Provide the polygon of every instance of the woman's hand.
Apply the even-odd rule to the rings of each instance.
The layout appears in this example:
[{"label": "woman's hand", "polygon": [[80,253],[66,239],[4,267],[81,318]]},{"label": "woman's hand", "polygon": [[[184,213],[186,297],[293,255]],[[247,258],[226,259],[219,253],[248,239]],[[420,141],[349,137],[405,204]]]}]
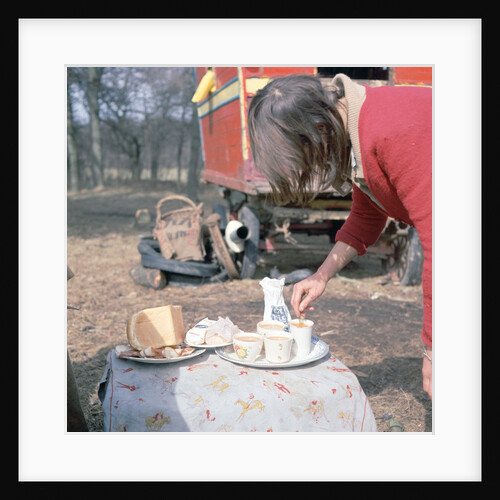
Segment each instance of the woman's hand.
[{"label": "woman's hand", "polygon": [[301,318],[305,317],[305,311],[311,311],[315,308],[309,305],[323,293],[329,280],[349,262],[357,255],[356,249],[338,240],[325,260],[319,268],[316,273],[304,280],[295,284],[293,290],[291,304],[294,310],[296,317]]},{"label": "woman's hand", "polygon": [[294,312],[297,318],[301,318],[305,317],[305,311],[311,311],[315,308],[309,305],[324,292],[328,280],[323,277],[317,272],[304,280],[294,284],[291,302]]},{"label": "woman's hand", "polygon": [[[432,400],[432,362],[428,358],[424,357],[423,360],[422,374],[423,376],[423,390],[428,393],[429,396]],[[432,359],[432,348],[427,346],[426,351],[430,358]]]}]

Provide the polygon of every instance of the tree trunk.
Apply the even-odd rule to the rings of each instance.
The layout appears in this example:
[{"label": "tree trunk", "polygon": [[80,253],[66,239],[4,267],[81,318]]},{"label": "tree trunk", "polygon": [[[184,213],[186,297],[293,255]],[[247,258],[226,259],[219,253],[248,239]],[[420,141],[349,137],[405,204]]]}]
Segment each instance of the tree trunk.
[{"label": "tree trunk", "polygon": [[79,171],[77,150],[74,135],[74,131],[72,115],[72,103],[69,91],[67,93],[67,140],[68,162],[68,191],[77,191],[79,187]]},{"label": "tree trunk", "polygon": [[187,195],[191,200],[197,202],[198,200],[198,185],[199,181],[198,174],[198,169],[200,162],[200,150],[201,148],[199,130],[198,113],[196,103],[193,106],[193,111],[191,123],[191,137],[190,160],[188,168],[187,185],[186,189]]},{"label": "tree trunk", "polygon": [[88,67],[88,75],[89,79],[88,84],[87,97],[89,106],[90,122],[91,142],[92,160],[91,164],[94,187],[103,187],[102,166],[101,139],[98,100],[99,77],[98,76],[95,67]]},{"label": "tree trunk", "polygon": [[131,161],[131,165],[132,179],[136,181],[140,180],[141,174],[140,156],[141,154],[141,145],[139,141],[136,137],[132,137],[129,150],[130,152],[129,156]]},{"label": "tree trunk", "polygon": [[165,272],[158,269],[148,268],[143,267],[140,263],[136,263],[131,266],[129,270],[129,274],[135,283],[141,286],[152,288],[157,290],[161,290],[167,286],[168,282]]},{"label": "tree trunk", "polygon": [[185,105],[183,108],[181,121],[180,134],[177,151],[177,189],[180,190],[181,188],[181,183],[182,161],[182,152],[184,143],[185,135],[185,126],[184,121],[187,107]]},{"label": "tree trunk", "polygon": [[160,146],[159,141],[154,132],[153,137],[151,141],[150,149],[151,153],[150,165],[151,175],[151,180],[156,181],[158,177],[159,158],[160,154]]}]

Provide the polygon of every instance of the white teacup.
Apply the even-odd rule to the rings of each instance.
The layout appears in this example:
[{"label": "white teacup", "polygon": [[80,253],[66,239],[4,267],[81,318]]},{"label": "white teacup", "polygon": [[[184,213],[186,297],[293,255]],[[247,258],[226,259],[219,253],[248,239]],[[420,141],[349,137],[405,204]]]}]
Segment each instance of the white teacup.
[{"label": "white teacup", "polygon": [[311,346],[311,339],[314,327],[313,321],[304,319],[295,319],[290,322],[290,332],[295,340],[296,348],[295,358],[300,359],[304,359],[309,355]]},{"label": "white teacup", "polygon": [[263,339],[261,335],[254,333],[242,332],[233,336],[233,344],[234,350],[238,358],[244,361],[252,362],[256,360],[262,349],[263,343]]},{"label": "white teacup", "polygon": [[274,333],[264,336],[264,347],[266,360],[272,363],[284,363],[288,362],[291,356],[292,347],[294,340],[292,335],[285,331],[275,331]]},{"label": "white teacup", "polygon": [[285,332],[286,334],[286,325],[280,321],[274,320],[262,320],[257,325],[257,333],[265,337],[268,335],[273,335]]}]

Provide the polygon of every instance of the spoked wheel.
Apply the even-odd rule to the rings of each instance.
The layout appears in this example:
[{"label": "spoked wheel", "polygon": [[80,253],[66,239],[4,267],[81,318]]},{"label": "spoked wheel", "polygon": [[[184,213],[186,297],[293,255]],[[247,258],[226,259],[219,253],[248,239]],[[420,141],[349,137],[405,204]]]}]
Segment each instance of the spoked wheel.
[{"label": "spoked wheel", "polygon": [[417,231],[412,227],[410,227],[407,234],[399,234],[394,237],[389,244],[393,251],[387,259],[382,262],[384,271],[388,273],[391,278],[403,286],[411,286],[419,284],[421,280],[423,261],[423,251]]}]

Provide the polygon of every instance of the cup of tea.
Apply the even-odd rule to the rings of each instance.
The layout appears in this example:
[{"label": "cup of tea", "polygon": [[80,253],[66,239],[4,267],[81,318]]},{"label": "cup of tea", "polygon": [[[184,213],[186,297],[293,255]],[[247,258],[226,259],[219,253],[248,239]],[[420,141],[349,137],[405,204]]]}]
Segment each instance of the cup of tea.
[{"label": "cup of tea", "polygon": [[295,319],[290,322],[290,332],[294,339],[296,346],[296,350],[295,357],[298,359],[304,359],[309,355],[311,346],[311,339],[314,327],[314,322],[310,320],[302,319]]},{"label": "cup of tea", "polygon": [[286,325],[282,322],[275,320],[262,320],[257,325],[257,333],[265,337],[270,334],[272,335],[278,333],[286,332]]},{"label": "cup of tea", "polygon": [[275,333],[271,333],[264,336],[264,347],[266,360],[272,363],[285,363],[289,361],[291,357],[292,347],[294,340],[291,334],[283,330],[284,331],[275,331]]},{"label": "cup of tea", "polygon": [[234,350],[238,358],[244,361],[252,362],[256,360],[262,350],[263,344],[263,339],[261,335],[254,333],[242,332],[233,336],[233,344]]}]

